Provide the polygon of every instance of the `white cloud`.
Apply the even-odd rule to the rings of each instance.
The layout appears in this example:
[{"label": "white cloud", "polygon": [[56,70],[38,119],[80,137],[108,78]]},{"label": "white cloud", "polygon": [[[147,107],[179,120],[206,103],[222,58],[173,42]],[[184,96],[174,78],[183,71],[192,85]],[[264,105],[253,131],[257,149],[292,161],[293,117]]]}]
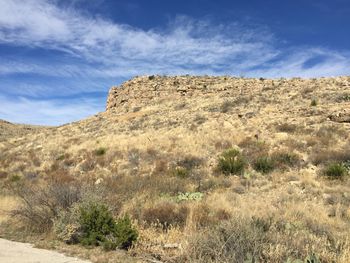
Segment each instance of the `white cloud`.
[{"label": "white cloud", "polygon": [[[283,57],[264,68],[250,71],[248,75],[251,76],[261,76],[274,78],[279,77],[302,77],[306,78],[311,77],[320,77],[331,76],[348,75],[350,72],[350,52],[342,53],[332,50],[321,48],[307,48],[303,49],[299,48],[292,51],[290,55]],[[316,63],[308,67],[306,65],[308,61],[313,59],[319,59],[318,63]]]},{"label": "white cloud", "polygon": [[29,100],[22,97],[16,98],[12,98],[0,95],[0,115],[2,119],[9,120],[16,123],[46,125],[57,125],[79,120],[86,117],[97,113],[104,110],[104,103],[96,99],[86,99],[60,100]]},{"label": "white cloud", "polygon": [[206,65],[209,69],[228,62],[235,63],[241,67],[254,65],[258,64],[261,58],[268,59],[276,56],[276,51],[272,49],[269,43],[273,35],[260,28],[253,30],[243,30],[239,24],[224,25],[214,25],[207,21],[194,21],[185,17],[179,17],[170,25],[162,31],[152,30],[146,31],[121,24],[117,24],[105,19],[84,16],[75,10],[58,8],[51,2],[44,0],[29,0],[25,1],[15,0],[0,0],[0,42],[17,45],[34,46],[44,48],[51,48],[65,51],[89,61],[100,62],[109,67],[118,67],[120,62],[132,66],[137,65],[141,69],[150,62],[157,64],[169,71],[184,67],[186,68]]},{"label": "white cloud", "polygon": [[[65,77],[129,77],[133,75],[150,74],[175,74],[179,73],[200,74],[227,74],[257,76],[300,76],[311,77],[316,76],[349,74],[348,64],[344,59],[348,61],[350,56],[335,51],[319,48],[317,53],[314,47],[307,47],[301,52],[301,47],[282,50],[276,47],[273,34],[263,27],[247,27],[235,22],[228,25],[214,24],[209,21],[196,21],[183,16],[177,17],[173,22],[163,29],[143,30],[122,24],[118,24],[106,19],[99,17],[88,16],[72,8],[57,7],[54,2],[47,0],[0,0],[0,43],[38,47],[46,49],[56,49],[67,53],[82,60],[81,64],[77,65],[67,58],[66,62],[56,65],[14,64],[10,65],[3,64],[0,68],[0,74],[7,74],[17,70],[24,73],[28,72]],[[313,68],[305,70],[302,66],[306,57],[317,56],[321,53],[328,53],[329,59],[323,61]],[[87,63],[82,66],[83,61]]]},{"label": "white cloud", "polygon": [[[246,27],[238,23],[216,25],[208,21],[195,21],[183,16],[178,17],[165,28],[146,31],[123,24],[118,24],[104,18],[85,15],[71,7],[67,8],[59,7],[53,1],[45,0],[0,0],[0,43],[29,46],[60,50],[91,63],[84,66],[74,64],[67,59],[65,64],[57,65],[23,65],[19,67],[17,63],[0,67],[0,74],[7,74],[17,70],[21,72],[31,72],[48,75],[53,74],[58,76],[127,77],[137,74],[153,73],[164,74],[188,73],[193,74],[236,74],[272,76],[312,76],[349,74],[348,66],[349,54],[341,54],[335,51],[319,48],[317,53],[313,47],[306,47],[302,53],[299,47],[295,49],[282,50],[276,47],[273,34],[263,27]],[[316,68],[305,70],[302,66],[306,57],[316,56],[320,53],[328,53],[329,59],[321,62]]]}]

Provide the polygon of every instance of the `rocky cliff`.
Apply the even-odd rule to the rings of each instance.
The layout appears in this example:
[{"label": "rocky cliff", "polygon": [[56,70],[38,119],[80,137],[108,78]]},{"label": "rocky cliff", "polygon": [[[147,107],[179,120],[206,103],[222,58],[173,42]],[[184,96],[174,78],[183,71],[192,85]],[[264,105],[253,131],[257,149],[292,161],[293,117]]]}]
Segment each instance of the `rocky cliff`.
[{"label": "rocky cliff", "polygon": [[334,95],[340,90],[350,90],[350,77],[321,78],[317,79],[303,79],[299,78],[287,79],[269,79],[243,78],[223,76],[218,77],[200,76],[176,76],[172,77],[158,76],[140,76],[125,82],[119,87],[112,87],[109,93],[106,110],[107,112],[116,111],[124,111],[134,107],[154,104],[164,99],[177,100],[191,97],[217,95],[224,97],[237,97],[243,95],[250,95],[252,96],[267,92],[271,95],[282,100],[288,100],[292,97],[299,96],[303,96],[306,94],[311,94],[319,98],[323,96]]}]

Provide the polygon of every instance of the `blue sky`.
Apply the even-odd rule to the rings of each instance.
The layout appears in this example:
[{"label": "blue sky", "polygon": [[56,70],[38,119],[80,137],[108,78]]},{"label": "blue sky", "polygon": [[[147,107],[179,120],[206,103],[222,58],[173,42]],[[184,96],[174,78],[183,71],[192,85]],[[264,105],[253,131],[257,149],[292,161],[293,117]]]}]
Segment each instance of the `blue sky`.
[{"label": "blue sky", "polygon": [[219,0],[179,0],[175,1],[135,0],[0,0],[0,119],[21,123],[57,125],[77,120],[104,110],[107,93],[110,87],[137,75],[156,74],[192,74],[229,75],[253,77],[312,77],[350,75],[350,0],[264,0],[239,1]]}]

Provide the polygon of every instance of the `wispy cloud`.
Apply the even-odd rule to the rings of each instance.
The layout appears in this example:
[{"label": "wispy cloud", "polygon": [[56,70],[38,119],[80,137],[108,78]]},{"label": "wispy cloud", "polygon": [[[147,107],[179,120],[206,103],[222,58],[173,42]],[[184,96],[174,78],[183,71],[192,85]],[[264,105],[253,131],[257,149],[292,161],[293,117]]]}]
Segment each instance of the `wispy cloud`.
[{"label": "wispy cloud", "polygon": [[19,0],[1,0],[0,21],[0,42],[10,44],[56,49],[66,52],[91,62],[97,62],[109,67],[126,67],[126,73],[131,68],[140,69],[150,65],[158,65],[158,69],[169,71],[199,67],[205,65],[210,69],[217,70],[229,63],[242,67],[247,67],[257,65],[263,60],[269,59],[275,56],[277,52],[270,45],[272,34],[261,28],[244,30],[241,25],[236,24],[224,25],[215,25],[207,21],[195,21],[185,17],[178,17],[170,25],[160,30],[152,30],[146,31],[121,24],[117,24],[105,19],[84,16],[75,10],[59,8],[47,0],[29,0],[24,2]]},{"label": "wispy cloud", "polygon": [[[40,83],[28,83],[20,79],[12,78],[12,82],[0,81],[0,92],[9,95],[27,96],[10,101],[6,106],[20,116],[19,109],[26,113],[26,107],[38,105],[45,110],[22,120],[27,122],[59,124],[64,120],[68,121],[90,114],[93,110],[101,107],[86,108],[85,102],[75,101],[72,105],[50,101],[30,101],[28,96],[39,97],[44,89],[47,95],[65,95],[98,91],[107,91],[108,86],[135,75],[154,74],[181,74],[242,75],[254,77],[292,77],[296,76],[309,77],[345,75],[350,73],[350,53],[328,49],[323,47],[282,47],[277,37],[266,27],[254,25],[247,26],[239,23],[217,24],[209,20],[198,21],[180,15],[167,25],[149,30],[145,30],[114,22],[106,18],[82,12],[74,4],[66,6],[58,5],[58,1],[48,0],[0,0],[0,44],[15,47],[31,48],[35,50],[55,51],[60,54],[64,54],[64,58],[41,60],[39,55],[35,57],[8,57],[0,58],[0,80],[6,80],[12,75],[34,75],[60,79],[53,86],[52,81]],[[18,121],[18,116],[3,109],[0,113],[0,117]],[[71,105],[72,115],[67,114]],[[12,86],[12,92],[8,92],[8,86]],[[57,107],[59,111],[51,110]],[[18,84],[13,86],[15,80]],[[45,117],[52,114],[51,118]]]},{"label": "wispy cloud", "polygon": [[0,114],[1,118],[17,123],[25,123],[43,125],[58,125],[78,120],[104,110],[104,106],[100,99],[96,98],[85,98],[62,100],[58,99],[54,100],[30,100],[23,97],[12,98],[10,97],[0,95]]},{"label": "wispy cloud", "polygon": [[[24,72],[31,71],[47,74],[54,74],[63,76],[72,75],[78,76],[85,75],[100,77],[129,77],[136,74],[155,73],[164,74],[175,74],[184,72],[195,74],[240,74],[251,75],[255,73],[271,75],[271,71],[277,70],[281,74],[272,74],[276,76],[283,76],[283,72],[288,72],[288,76],[313,76],[314,70],[306,70],[295,65],[304,63],[305,56],[300,52],[300,48],[284,50],[277,47],[275,38],[269,30],[261,26],[248,27],[238,23],[233,23],[226,25],[213,23],[209,21],[196,21],[184,16],[179,16],[171,23],[165,27],[146,31],[123,24],[118,24],[100,17],[88,16],[71,7],[67,8],[59,7],[51,1],[45,0],[0,0],[0,43],[28,46],[59,50],[81,59],[87,63],[85,66],[70,65],[69,60],[63,65],[54,65],[55,71],[45,65],[8,65],[0,68],[0,74],[6,74],[12,69]],[[317,56],[319,52],[327,52],[329,58],[319,65],[317,75],[335,75],[344,74],[348,65],[344,63],[343,58],[349,59],[348,54],[340,54],[334,51],[316,47],[320,51],[315,53],[315,47],[303,47],[305,54]],[[294,66],[282,62],[284,61],[292,62]],[[255,71],[254,68],[262,66],[260,70]],[[331,71],[328,70],[332,65],[336,65]]]}]

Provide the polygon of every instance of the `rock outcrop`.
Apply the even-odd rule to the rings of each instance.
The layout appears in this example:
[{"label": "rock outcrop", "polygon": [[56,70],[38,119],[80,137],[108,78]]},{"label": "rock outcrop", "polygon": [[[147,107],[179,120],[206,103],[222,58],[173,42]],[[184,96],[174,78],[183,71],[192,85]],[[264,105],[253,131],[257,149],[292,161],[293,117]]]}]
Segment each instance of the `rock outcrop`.
[{"label": "rock outcrop", "polygon": [[258,94],[264,91],[269,90],[277,94],[283,92],[287,89],[298,94],[317,91],[321,86],[323,91],[329,90],[334,92],[340,88],[342,90],[350,89],[350,77],[321,78],[317,79],[303,79],[299,78],[287,79],[267,79],[245,78],[222,76],[218,77],[200,76],[176,76],[172,77],[156,76],[140,76],[125,82],[119,87],[112,87],[109,93],[106,110],[109,111],[121,110],[128,108],[153,104],[160,100],[165,99],[177,100],[181,98],[214,94],[220,93],[223,96],[237,96],[250,94],[251,95]]}]

